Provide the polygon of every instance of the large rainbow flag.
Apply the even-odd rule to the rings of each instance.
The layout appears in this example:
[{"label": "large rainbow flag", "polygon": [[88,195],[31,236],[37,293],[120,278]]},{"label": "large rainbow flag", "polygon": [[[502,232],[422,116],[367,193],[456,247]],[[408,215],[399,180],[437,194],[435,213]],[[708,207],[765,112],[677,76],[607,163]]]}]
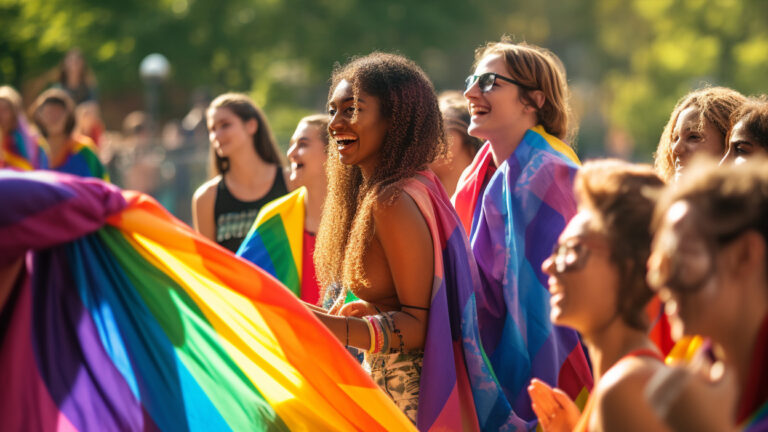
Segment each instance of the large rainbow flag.
[{"label": "large rainbow flag", "polygon": [[[471,228],[470,241],[483,283],[476,295],[480,334],[484,351],[511,407],[518,416],[532,423],[536,420],[527,391],[531,378],[536,377],[565,391],[583,407],[592,385],[592,375],[580,340],[575,330],[551,325],[549,295],[541,265],[545,258],[550,255],[560,233],[577,210],[572,190],[574,176],[579,166],[578,158],[570,147],[538,126],[527,131],[519,145],[510,157],[494,170],[489,144],[484,145],[459,183],[453,202],[464,225]],[[496,425],[489,424],[488,429],[496,429]]]},{"label": "large rainbow flag", "polygon": [[0,149],[0,168],[5,167],[11,167],[22,170],[44,169],[48,168],[48,161],[46,152],[47,144],[44,139],[31,132],[29,124],[22,114],[17,117],[18,126],[12,131],[0,131],[4,134],[0,138],[2,145]]},{"label": "large rainbow flag", "polygon": [[330,332],[286,289],[266,273],[192,231],[144,194],[124,192],[102,181],[49,172],[0,171],[0,361],[0,430],[50,431],[135,430],[413,430],[413,425],[374,383]]},{"label": "large rainbow flag", "polygon": [[305,215],[305,200],[307,189],[302,186],[294,191],[265,205],[260,211],[253,225],[237,251],[237,255],[242,257],[262,268],[278,279],[299,298],[301,294],[303,243],[303,238]]}]

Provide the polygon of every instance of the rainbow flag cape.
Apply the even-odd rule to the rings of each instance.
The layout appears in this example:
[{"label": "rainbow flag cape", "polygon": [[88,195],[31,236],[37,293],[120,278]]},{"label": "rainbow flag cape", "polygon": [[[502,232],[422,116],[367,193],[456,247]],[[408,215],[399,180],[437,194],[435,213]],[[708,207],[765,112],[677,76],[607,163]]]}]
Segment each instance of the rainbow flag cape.
[{"label": "rainbow flag cape", "polygon": [[46,152],[47,144],[44,139],[32,133],[28,124],[24,116],[20,115],[17,118],[18,126],[15,130],[5,133],[2,137],[2,149],[0,149],[0,168],[5,167],[11,167],[22,170],[43,169],[48,168],[48,161]]},{"label": "rainbow flag cape", "polygon": [[108,173],[98,158],[95,152],[95,146],[92,141],[87,137],[81,136],[70,141],[70,148],[67,154],[59,164],[51,169],[60,172],[87,177],[94,177],[109,181]]},{"label": "rainbow flag cape", "polygon": [[464,230],[448,198],[435,175],[429,170],[404,183],[403,189],[415,201],[428,225],[433,240],[435,268],[420,388],[417,424],[420,430],[497,430],[501,427],[508,429],[525,427],[525,423],[512,412],[500,385],[497,381],[479,340],[478,316],[476,311],[475,290],[480,288],[480,277]]},{"label": "rainbow flag cape", "polygon": [[301,295],[303,238],[305,215],[305,207],[304,203],[307,191],[303,186],[294,191],[265,205],[260,211],[246,237],[243,241],[236,254],[254,263],[278,279],[298,297]]},{"label": "rainbow flag cape", "polygon": [[84,431],[97,430],[381,430],[414,430],[413,425],[374,383],[329,331],[286,289],[272,277],[191,230],[144,194],[124,192],[102,181],[44,171],[24,172],[0,170],[0,308],[0,430]]},{"label": "rainbow flag cape", "polygon": [[[551,325],[549,295],[541,265],[545,258],[550,255],[559,235],[576,210],[572,184],[579,162],[574,152],[564,143],[538,126],[527,131],[514,153],[494,171],[492,157],[488,142],[480,151],[459,183],[454,199],[457,211],[464,224],[471,227],[470,241],[483,283],[476,295],[480,334],[484,352],[515,413],[524,420],[534,422],[536,418],[526,389],[532,377],[536,377],[562,389],[581,406],[586,402],[592,383],[590,368],[577,333],[571,329]],[[496,425],[489,424],[488,429],[496,429]]]}]

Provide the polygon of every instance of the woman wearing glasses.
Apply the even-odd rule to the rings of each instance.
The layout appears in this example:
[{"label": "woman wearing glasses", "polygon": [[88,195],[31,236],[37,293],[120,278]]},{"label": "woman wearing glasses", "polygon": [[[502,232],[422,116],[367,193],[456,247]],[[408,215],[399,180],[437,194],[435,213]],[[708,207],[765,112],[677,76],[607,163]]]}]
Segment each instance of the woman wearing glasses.
[{"label": "woman wearing glasses", "polygon": [[563,388],[572,399],[588,392],[592,383],[590,370],[577,334],[571,329],[552,326],[549,320],[549,296],[541,266],[566,223],[576,212],[572,183],[579,164],[576,153],[563,141],[574,134],[568,102],[568,89],[562,64],[554,54],[537,46],[502,42],[489,44],[477,51],[475,73],[467,78],[465,94],[471,116],[469,134],[487,141],[463,175],[454,198],[454,204],[470,237],[472,249],[484,282],[483,287],[476,294],[481,340],[511,407],[517,415],[530,423],[536,420],[526,389],[530,379],[536,377]]},{"label": "woman wearing glasses", "polygon": [[588,162],[577,174],[575,188],[579,210],[563,231],[552,255],[544,261],[542,268],[548,276],[552,322],[571,327],[581,332],[589,351],[596,383],[583,414],[566,394],[534,378],[528,390],[543,431],[623,430],[652,431],[664,430],[660,420],[654,416],[643,394],[643,388],[653,374],[664,367],[663,358],[647,334],[649,323],[644,307],[654,295],[646,281],[646,264],[650,251],[651,240],[650,225],[654,207],[653,193],[659,193],[664,184],[650,166],[634,165],[616,160]]},{"label": "woman wearing glasses", "polygon": [[756,157],[742,164],[725,164],[718,168],[713,163],[696,166],[680,180],[676,188],[666,191],[656,208],[656,230],[649,267],[649,283],[674,305],[668,312],[684,334],[710,337],[713,348],[705,355],[698,356],[697,363],[664,371],[654,378],[648,390],[649,398],[657,411],[674,429],[684,431],[727,430],[768,431],[768,277],[768,173],[765,158]]}]

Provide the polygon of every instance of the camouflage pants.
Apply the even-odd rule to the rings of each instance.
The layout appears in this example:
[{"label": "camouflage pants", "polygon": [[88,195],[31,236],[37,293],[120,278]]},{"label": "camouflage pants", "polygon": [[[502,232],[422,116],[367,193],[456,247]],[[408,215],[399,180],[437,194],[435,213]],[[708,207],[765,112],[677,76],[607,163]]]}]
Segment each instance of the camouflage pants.
[{"label": "camouflage pants", "polygon": [[366,354],[363,366],[370,374],[374,381],[395,403],[409,418],[412,422],[416,422],[418,404],[420,380],[424,354],[422,350],[411,350],[400,353],[384,354]]}]

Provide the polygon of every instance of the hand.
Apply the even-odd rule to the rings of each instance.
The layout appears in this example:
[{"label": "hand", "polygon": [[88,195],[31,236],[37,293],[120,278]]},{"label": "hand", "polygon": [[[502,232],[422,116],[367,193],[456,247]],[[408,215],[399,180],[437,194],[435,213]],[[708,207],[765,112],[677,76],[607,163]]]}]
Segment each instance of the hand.
[{"label": "hand", "polygon": [[528,388],[529,394],[532,400],[532,408],[537,416],[542,430],[549,432],[572,431],[576,425],[581,415],[581,413],[579,409],[566,393],[559,389],[554,389],[542,381],[534,378]]},{"label": "hand", "polygon": [[361,300],[357,300],[346,304],[340,309],[338,315],[342,316],[362,318],[363,317],[377,314],[378,312],[373,305],[365,301]]}]

